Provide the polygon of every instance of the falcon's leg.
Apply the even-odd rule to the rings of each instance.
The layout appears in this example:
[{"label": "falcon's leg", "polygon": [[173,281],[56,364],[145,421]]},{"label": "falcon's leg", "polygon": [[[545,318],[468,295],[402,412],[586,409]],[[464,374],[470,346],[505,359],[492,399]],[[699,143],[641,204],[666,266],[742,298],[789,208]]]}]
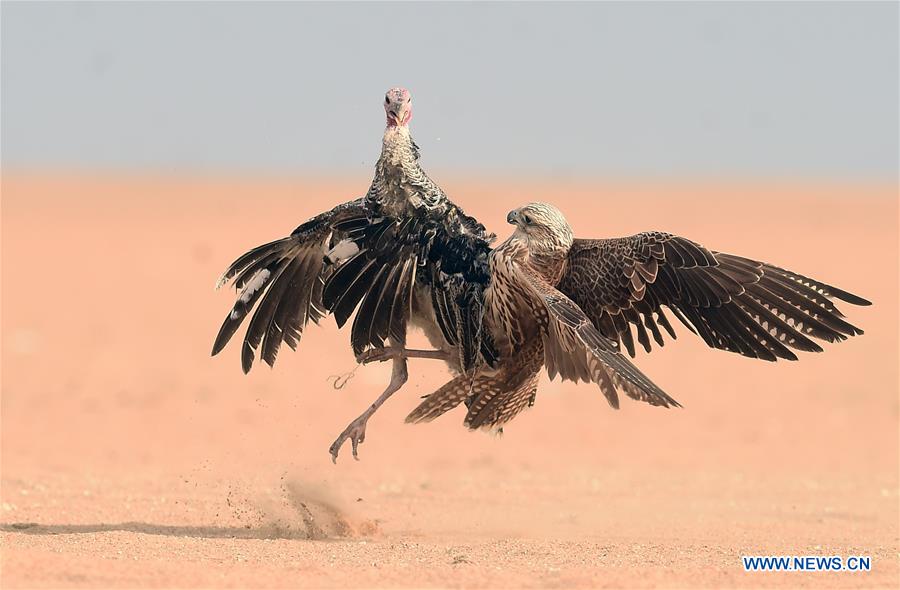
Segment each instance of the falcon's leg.
[{"label": "falcon's leg", "polygon": [[417,358],[443,360],[446,361],[451,357],[448,353],[440,350],[424,350],[408,349],[401,347],[395,347],[390,347],[378,348],[368,350],[357,357],[357,361],[363,364],[368,364],[374,362],[381,362],[393,359],[402,359]]},{"label": "falcon's leg", "polygon": [[366,425],[368,420],[388,398],[400,389],[408,379],[407,364],[406,357],[396,355],[393,359],[392,378],[387,388],[370,406],[367,410],[349,424],[345,430],[341,433],[331,446],[329,451],[335,464],[340,448],[348,438],[351,442],[353,458],[358,460],[358,444],[364,442]]}]

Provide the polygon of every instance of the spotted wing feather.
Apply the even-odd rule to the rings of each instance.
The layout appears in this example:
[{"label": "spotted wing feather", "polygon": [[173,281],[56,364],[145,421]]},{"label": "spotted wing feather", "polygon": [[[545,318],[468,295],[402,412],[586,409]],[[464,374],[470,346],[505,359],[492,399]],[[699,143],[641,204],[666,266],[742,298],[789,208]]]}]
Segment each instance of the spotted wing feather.
[{"label": "spotted wing feather", "polygon": [[855,305],[870,305],[865,299],[827,284],[769,264],[733,255],[711,251],[687,239],[661,232],[646,232],[631,237],[600,240],[576,239],[568,255],[566,270],[557,287],[582,309],[596,327],[607,337],[625,346],[632,357],[635,353],[632,330],[636,331],[639,342],[648,353],[652,346],[643,328],[648,329],[659,346],[664,344],[659,324],[675,339],[675,334],[664,312],[665,308],[712,347],[770,361],[780,358],[796,361],[794,350],[818,352],[822,350],[816,339],[834,343],[864,332],[848,322],[834,304],[835,298]]}]

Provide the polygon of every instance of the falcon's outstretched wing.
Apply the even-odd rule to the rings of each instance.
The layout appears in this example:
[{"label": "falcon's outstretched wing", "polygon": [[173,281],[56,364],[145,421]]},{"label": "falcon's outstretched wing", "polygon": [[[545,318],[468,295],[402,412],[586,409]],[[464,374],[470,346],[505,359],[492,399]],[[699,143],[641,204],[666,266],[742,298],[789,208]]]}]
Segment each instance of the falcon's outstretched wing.
[{"label": "falcon's outstretched wing", "polygon": [[675,339],[675,333],[662,309],[665,305],[687,327],[701,336],[710,347],[736,352],[745,356],[773,361],[779,358],[797,360],[791,349],[820,352],[821,348],[813,339],[835,342],[864,332],[845,321],[832,300],[837,299],[856,305],[870,305],[869,301],[824,283],[772,265],[728,254],[711,251],[687,239],[661,232],[647,232],[624,238],[594,240],[576,239],[568,255],[566,272],[556,287],[577,304],[605,336],[622,343],[634,357],[633,325],[639,342],[648,353],[651,349],[648,329],[659,346],[664,345],[658,323]]},{"label": "falcon's outstretched wing", "polygon": [[617,389],[621,388],[631,398],[659,406],[681,406],[678,402],[665,393],[619,352],[619,343],[608,338],[599,332],[588,317],[574,301],[548,283],[535,271],[525,266],[516,266],[520,273],[530,287],[539,307],[535,311],[540,322],[546,324],[545,349],[545,365],[551,380],[558,374],[564,379],[597,383],[613,408],[619,408]]}]

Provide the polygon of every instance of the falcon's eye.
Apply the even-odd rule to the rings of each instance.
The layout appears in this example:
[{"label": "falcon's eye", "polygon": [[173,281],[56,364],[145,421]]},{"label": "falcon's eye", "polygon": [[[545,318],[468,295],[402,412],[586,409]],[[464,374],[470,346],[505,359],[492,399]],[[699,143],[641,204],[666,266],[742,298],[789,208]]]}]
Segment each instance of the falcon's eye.
[{"label": "falcon's eye", "polygon": [[531,225],[532,223],[532,218],[527,214],[523,215],[523,217],[526,224]]},{"label": "falcon's eye", "polygon": [[389,97],[386,94],[385,98],[385,102],[387,105],[390,101]]}]

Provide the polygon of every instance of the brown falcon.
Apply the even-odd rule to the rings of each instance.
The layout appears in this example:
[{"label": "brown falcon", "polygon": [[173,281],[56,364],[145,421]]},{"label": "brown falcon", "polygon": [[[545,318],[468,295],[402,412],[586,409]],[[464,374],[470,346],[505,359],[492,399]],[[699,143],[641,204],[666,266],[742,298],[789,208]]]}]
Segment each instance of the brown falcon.
[{"label": "brown falcon", "polygon": [[500,353],[497,368],[484,367],[472,378],[461,375],[427,398],[406,418],[410,422],[430,420],[465,401],[468,407],[465,424],[471,428],[500,426],[534,401],[539,370],[545,365],[551,378],[597,383],[613,408],[619,407],[618,390],[635,399],[666,407],[680,405],[640,372],[620,351],[621,345],[634,357],[634,335],[646,351],[651,351],[651,338],[663,346],[661,327],[674,339],[676,335],[665,313],[664,307],[712,347],[770,361],[797,358],[792,349],[818,352],[822,350],[814,339],[835,342],[863,332],[844,320],[833,299],[866,306],[870,302],[827,284],[769,264],[709,250],[687,239],[661,232],[648,232],[625,238],[592,240],[575,238],[564,216],[554,206],[535,202],[509,213],[508,221],[517,226],[513,234],[490,254],[490,283],[485,292],[485,324]]}]

